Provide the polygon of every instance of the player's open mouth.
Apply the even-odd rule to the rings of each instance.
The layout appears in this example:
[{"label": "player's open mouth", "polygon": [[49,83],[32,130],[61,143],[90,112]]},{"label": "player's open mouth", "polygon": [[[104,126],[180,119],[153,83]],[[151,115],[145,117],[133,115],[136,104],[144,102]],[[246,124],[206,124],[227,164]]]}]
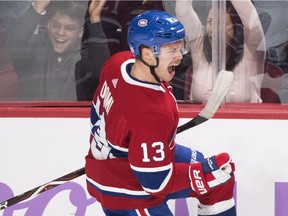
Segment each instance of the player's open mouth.
[{"label": "player's open mouth", "polygon": [[175,73],[175,66],[169,66],[168,68],[168,72],[172,75],[176,74]]}]

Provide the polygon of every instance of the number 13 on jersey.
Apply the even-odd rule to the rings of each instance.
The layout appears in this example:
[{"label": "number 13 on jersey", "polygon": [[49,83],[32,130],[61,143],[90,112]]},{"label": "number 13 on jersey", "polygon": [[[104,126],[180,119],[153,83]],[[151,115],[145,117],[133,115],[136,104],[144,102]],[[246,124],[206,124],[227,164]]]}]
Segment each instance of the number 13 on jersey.
[{"label": "number 13 on jersey", "polygon": [[151,160],[156,161],[163,161],[165,157],[164,146],[165,145],[161,142],[155,142],[151,145],[151,149],[152,150],[148,151],[147,143],[142,143],[141,145],[143,152],[143,156],[142,161],[145,162],[151,162]]}]

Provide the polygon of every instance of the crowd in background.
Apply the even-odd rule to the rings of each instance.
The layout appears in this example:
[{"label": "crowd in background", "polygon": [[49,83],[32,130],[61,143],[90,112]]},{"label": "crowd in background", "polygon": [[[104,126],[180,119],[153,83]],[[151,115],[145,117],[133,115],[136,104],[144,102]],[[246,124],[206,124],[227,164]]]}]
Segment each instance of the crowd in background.
[{"label": "crowd in background", "polygon": [[[177,100],[188,100],[200,103],[207,101],[211,93],[217,72],[212,70],[213,63],[212,54],[213,50],[211,26],[214,15],[211,1],[193,0],[159,1],[135,0],[131,1],[107,0],[93,0],[91,1],[42,1],[0,1],[0,101],[90,101],[97,86],[102,65],[112,55],[120,51],[129,50],[127,43],[127,27],[130,20],[136,15],[144,11],[153,9],[164,10],[176,16],[184,24],[188,39],[189,51],[183,58],[181,63],[176,69],[176,74],[171,83]],[[288,103],[288,13],[288,1],[238,1],[232,0],[226,2],[227,14],[226,21],[226,62],[225,69],[234,71],[234,80],[225,100],[234,103]]]}]

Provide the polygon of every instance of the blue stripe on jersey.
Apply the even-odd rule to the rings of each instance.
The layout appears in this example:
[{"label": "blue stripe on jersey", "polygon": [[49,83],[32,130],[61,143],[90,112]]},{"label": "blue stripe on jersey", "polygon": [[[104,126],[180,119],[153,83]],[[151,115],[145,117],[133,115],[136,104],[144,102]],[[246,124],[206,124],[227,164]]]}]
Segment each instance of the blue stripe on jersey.
[{"label": "blue stripe on jersey", "polygon": [[[92,125],[96,125],[95,124],[100,118],[99,119],[99,114],[97,113],[99,113],[99,103],[93,104],[95,103],[93,102],[91,107],[90,114],[90,120]],[[97,103],[98,101],[99,100],[97,97]],[[96,104],[97,104],[98,104],[97,106]]]},{"label": "blue stripe on jersey", "polygon": [[166,186],[169,181],[172,174],[172,163],[169,163],[171,164],[162,167],[148,168],[141,168],[130,165],[132,169],[133,172],[139,180],[143,188],[147,191],[152,193],[156,193],[161,191]]},{"label": "blue stripe on jersey", "polygon": [[135,191],[123,188],[114,187],[102,185],[98,183],[87,177],[85,181],[95,189],[101,193],[107,195],[114,196],[118,196],[130,198],[145,199],[146,199],[152,196],[151,195],[143,190],[144,191]]},{"label": "blue stripe on jersey", "polygon": [[110,152],[114,157],[119,158],[128,158],[128,152],[126,152],[120,151],[114,148],[110,145],[108,146],[111,147],[111,152]]}]

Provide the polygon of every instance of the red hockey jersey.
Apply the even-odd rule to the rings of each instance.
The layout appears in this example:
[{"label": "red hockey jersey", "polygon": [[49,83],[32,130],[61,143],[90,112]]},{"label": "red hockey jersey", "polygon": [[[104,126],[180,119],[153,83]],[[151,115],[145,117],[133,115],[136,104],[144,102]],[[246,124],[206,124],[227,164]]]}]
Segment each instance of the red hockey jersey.
[{"label": "red hockey jersey", "polygon": [[95,93],[91,109],[91,126],[90,149],[86,159],[87,186],[89,193],[93,196],[107,209],[131,209],[152,207],[164,201],[168,194],[191,187],[188,174],[189,164],[181,163],[175,163],[174,158],[175,143],[174,139],[179,118],[177,104],[168,84],[157,84],[140,81],[131,76],[130,72],[135,60],[130,52],[122,52],[114,55],[107,61],[102,70],[99,85]]}]

